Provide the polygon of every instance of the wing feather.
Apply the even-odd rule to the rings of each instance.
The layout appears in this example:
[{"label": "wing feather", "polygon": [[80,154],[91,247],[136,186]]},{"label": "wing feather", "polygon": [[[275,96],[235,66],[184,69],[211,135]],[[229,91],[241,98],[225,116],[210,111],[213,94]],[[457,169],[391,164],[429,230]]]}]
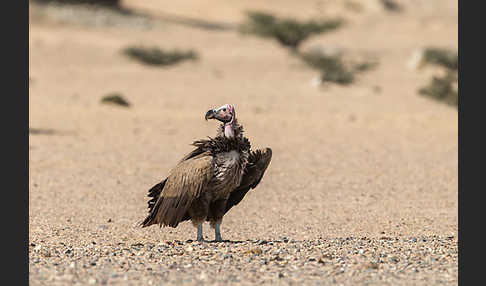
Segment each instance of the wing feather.
[{"label": "wing feather", "polygon": [[[157,201],[153,204],[149,214],[142,224],[143,227],[158,223],[161,226],[168,226],[175,227],[183,220],[184,216],[194,200],[199,197],[206,187],[213,175],[213,158],[208,152],[204,152],[193,157],[182,161],[172,170],[162,186],[164,188],[159,193]],[[163,183],[159,183],[150,190],[152,190]]]},{"label": "wing feather", "polygon": [[272,151],[270,148],[266,148],[263,150],[259,149],[255,151],[251,152],[240,184],[235,190],[231,192],[227,202],[225,213],[229,211],[232,207],[238,204],[244,197],[249,190],[254,188],[258,185],[262,178],[271,160],[272,155]]}]

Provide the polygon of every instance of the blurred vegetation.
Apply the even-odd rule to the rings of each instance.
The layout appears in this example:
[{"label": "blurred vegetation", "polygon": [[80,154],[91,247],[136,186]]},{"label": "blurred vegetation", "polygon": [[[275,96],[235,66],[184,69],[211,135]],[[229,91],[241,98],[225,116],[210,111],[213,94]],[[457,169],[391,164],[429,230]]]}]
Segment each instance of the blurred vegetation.
[{"label": "blurred vegetation", "polygon": [[320,54],[314,53],[301,54],[301,58],[310,66],[317,69],[321,72],[321,81],[326,82],[333,82],[338,84],[345,85],[352,83],[354,80],[354,75],[352,71],[344,65],[343,59],[339,56],[328,56]]},{"label": "blurred vegetation", "polygon": [[172,65],[185,60],[197,60],[198,56],[196,52],[192,50],[184,51],[175,50],[169,51],[164,51],[156,47],[149,48],[141,47],[129,47],[123,50],[124,54],[145,64],[152,65],[159,65],[163,66]]},{"label": "blurred vegetation", "polygon": [[429,84],[417,90],[419,94],[458,107],[458,56],[457,52],[443,48],[429,47],[424,50],[422,60],[423,64],[432,64],[443,68],[446,74],[439,76],[435,76],[430,80]]},{"label": "blurred vegetation", "polygon": [[428,85],[419,89],[419,94],[426,96],[430,98],[438,100],[457,107],[458,105],[458,94],[457,83],[458,79],[457,77],[457,73],[453,72],[449,72],[443,76],[434,76],[431,80]]},{"label": "blurred vegetation", "polygon": [[343,19],[331,19],[318,21],[314,20],[304,22],[300,22],[294,19],[284,18],[281,19],[267,13],[251,11],[247,13],[248,18],[247,22],[241,25],[240,30],[242,33],[253,34],[263,37],[276,39],[282,45],[289,48],[295,52],[292,54],[299,57],[310,66],[315,69],[320,71],[320,82],[331,82],[342,85],[350,85],[355,79],[356,74],[370,69],[376,66],[377,62],[363,62],[355,64],[346,61],[339,55],[329,55],[319,52],[312,52],[298,53],[297,50],[300,45],[311,36],[337,29],[344,24]]},{"label": "blurred vegetation", "polygon": [[56,131],[52,129],[35,128],[29,127],[29,134],[36,135],[52,135],[56,133]]},{"label": "blurred vegetation", "polygon": [[105,96],[103,96],[101,102],[103,103],[114,104],[126,107],[130,107],[130,103],[126,100],[123,97],[120,93],[118,93],[114,92],[116,93],[111,93]]},{"label": "blurred vegetation", "polygon": [[115,7],[119,7],[121,1],[119,0],[30,0],[33,2],[41,4],[47,4],[51,3],[62,4],[93,4],[106,6]]},{"label": "blurred vegetation", "polygon": [[270,14],[259,12],[247,12],[248,20],[240,28],[240,32],[247,34],[254,34],[263,37],[274,38],[281,44],[292,49],[296,50],[301,43],[313,35],[337,29],[344,23],[341,19],[334,19],[318,22],[314,20],[302,23],[294,19],[280,19]]},{"label": "blurred vegetation", "polygon": [[125,27],[137,29],[146,29],[152,27],[152,20],[150,15],[124,7],[122,1],[104,0],[31,0],[31,4],[36,7],[36,12],[37,19],[44,17],[49,18],[57,22],[80,24],[84,26],[95,27],[105,26],[118,27]]},{"label": "blurred vegetation", "polygon": [[311,67],[320,71],[320,78],[322,82],[331,82],[343,85],[351,84],[355,79],[355,74],[369,70],[373,68],[377,65],[377,62],[348,63],[344,61],[341,55],[327,55],[317,52],[307,52],[299,54],[304,62],[305,62]]},{"label": "blurred vegetation", "polygon": [[403,10],[402,6],[398,4],[398,3],[393,0],[380,0],[380,2],[384,9],[388,11],[395,12],[399,12]]},{"label": "blurred vegetation", "polygon": [[424,50],[423,59],[424,63],[436,65],[444,67],[450,70],[458,70],[458,56],[456,52],[443,48],[439,48],[429,47]]}]

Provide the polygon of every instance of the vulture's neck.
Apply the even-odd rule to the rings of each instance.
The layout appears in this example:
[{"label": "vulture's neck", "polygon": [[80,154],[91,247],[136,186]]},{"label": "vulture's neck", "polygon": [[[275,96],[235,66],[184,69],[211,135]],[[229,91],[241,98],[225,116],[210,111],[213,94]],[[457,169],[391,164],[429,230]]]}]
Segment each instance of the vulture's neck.
[{"label": "vulture's neck", "polygon": [[[248,152],[251,147],[249,140],[243,136],[243,127],[234,120],[232,123],[232,126],[224,126],[227,124],[221,124],[218,130],[216,138],[210,138],[196,141],[192,144],[198,148],[197,150],[206,151],[210,151],[214,155],[223,152],[229,152],[233,150],[240,152]],[[232,127],[233,137],[227,137],[225,134],[225,129],[231,127]]]},{"label": "vulture's neck", "polygon": [[222,136],[229,139],[240,138],[243,136],[243,129],[241,125],[240,126],[235,118],[232,122],[225,123],[221,125],[219,130],[218,132],[218,136]]}]

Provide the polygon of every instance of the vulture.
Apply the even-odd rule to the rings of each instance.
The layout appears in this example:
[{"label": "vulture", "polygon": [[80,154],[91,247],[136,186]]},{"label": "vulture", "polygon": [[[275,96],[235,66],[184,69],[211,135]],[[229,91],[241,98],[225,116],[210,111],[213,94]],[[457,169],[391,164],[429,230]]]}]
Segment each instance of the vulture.
[{"label": "vulture", "polygon": [[141,224],[143,228],[154,224],[176,228],[182,222],[190,220],[197,229],[197,241],[204,241],[202,223],[208,221],[215,232],[215,241],[223,241],[220,229],[223,217],[232,207],[240,203],[249,190],[255,188],[261,180],[270,162],[272,155],[272,150],[268,148],[252,150],[248,139],[243,136],[243,128],[237,121],[234,105],[227,104],[215,109],[208,110],[204,119],[214,119],[221,122],[216,137],[195,141],[191,144],[196,148],[184,157],[169,173],[167,177],[148,191],[148,205],[149,213]]}]

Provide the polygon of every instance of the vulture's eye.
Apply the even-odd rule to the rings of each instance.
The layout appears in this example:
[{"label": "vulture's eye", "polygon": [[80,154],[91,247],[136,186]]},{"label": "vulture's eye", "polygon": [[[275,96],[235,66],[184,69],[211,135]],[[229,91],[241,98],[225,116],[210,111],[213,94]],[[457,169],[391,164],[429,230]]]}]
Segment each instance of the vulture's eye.
[{"label": "vulture's eye", "polygon": [[222,111],[225,112],[226,112],[226,108],[223,108]]}]

